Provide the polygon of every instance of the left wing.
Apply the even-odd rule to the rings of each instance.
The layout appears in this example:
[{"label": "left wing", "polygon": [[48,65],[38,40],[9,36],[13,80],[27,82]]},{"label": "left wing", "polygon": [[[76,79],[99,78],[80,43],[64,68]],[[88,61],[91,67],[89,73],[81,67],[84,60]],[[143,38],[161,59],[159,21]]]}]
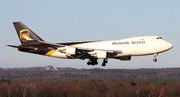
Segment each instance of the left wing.
[{"label": "left wing", "polygon": [[109,55],[114,54],[112,55],[120,54],[123,52],[121,51],[106,50],[98,49],[84,48],[71,46],[57,43],[52,43],[36,40],[30,39],[32,38],[25,36],[23,37],[27,39],[25,40],[36,42],[42,44],[50,45],[51,47],[56,48],[54,49],[62,53],[66,53],[68,57],[73,58],[83,59],[90,58],[108,58]]}]

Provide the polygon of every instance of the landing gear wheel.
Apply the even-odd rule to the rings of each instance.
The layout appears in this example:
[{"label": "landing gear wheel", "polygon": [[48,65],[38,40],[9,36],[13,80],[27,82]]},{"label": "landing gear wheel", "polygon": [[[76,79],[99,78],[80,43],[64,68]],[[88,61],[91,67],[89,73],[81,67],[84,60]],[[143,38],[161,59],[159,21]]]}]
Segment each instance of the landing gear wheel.
[{"label": "landing gear wheel", "polygon": [[106,66],[106,64],[104,63],[102,63],[102,66]]},{"label": "landing gear wheel", "polygon": [[88,60],[87,65],[91,65],[91,61],[90,63]]},{"label": "landing gear wheel", "polygon": [[157,62],[157,59],[155,58],[152,60],[155,62]]},{"label": "landing gear wheel", "polygon": [[92,65],[93,66],[98,64],[97,59],[89,59],[89,62],[88,60],[87,65]]}]

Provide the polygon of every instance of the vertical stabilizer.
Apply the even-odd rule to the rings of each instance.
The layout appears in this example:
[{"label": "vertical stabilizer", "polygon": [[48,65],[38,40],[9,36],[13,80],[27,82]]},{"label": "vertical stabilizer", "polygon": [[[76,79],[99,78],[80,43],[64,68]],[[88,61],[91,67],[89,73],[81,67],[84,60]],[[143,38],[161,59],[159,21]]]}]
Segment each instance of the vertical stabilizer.
[{"label": "vertical stabilizer", "polygon": [[37,35],[30,29],[25,25],[21,22],[13,22],[15,28],[20,41],[22,45],[30,45],[37,44],[37,42],[29,41],[27,41],[25,37],[32,38],[30,39],[42,41],[44,40],[42,39]]}]

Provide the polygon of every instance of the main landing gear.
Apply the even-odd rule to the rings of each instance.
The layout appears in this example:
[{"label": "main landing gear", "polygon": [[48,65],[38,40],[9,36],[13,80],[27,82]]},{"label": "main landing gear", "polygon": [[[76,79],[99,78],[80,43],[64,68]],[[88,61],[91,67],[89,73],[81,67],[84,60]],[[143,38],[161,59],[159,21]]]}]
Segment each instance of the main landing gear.
[{"label": "main landing gear", "polygon": [[93,66],[98,64],[97,59],[93,58],[92,59],[88,59],[90,60],[86,63],[89,65],[93,65]]},{"label": "main landing gear", "polygon": [[156,62],[157,62],[156,56],[157,58],[158,53],[156,53],[155,52],[153,61]]},{"label": "main landing gear", "polygon": [[[96,58],[92,58],[88,60],[90,61],[87,62],[87,65],[93,65],[93,66],[98,64],[97,59]],[[108,59],[106,58],[104,59],[103,60],[102,66],[106,66],[106,63],[108,63]]]},{"label": "main landing gear", "polygon": [[106,58],[107,59],[103,59],[103,61],[102,66],[106,66],[106,63],[108,63],[108,59]]}]

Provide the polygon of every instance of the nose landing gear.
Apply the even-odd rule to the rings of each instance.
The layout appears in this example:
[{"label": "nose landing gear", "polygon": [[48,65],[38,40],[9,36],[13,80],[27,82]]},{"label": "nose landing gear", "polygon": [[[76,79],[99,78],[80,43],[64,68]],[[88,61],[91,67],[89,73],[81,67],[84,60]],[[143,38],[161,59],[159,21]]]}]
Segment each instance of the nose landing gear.
[{"label": "nose landing gear", "polygon": [[154,57],[153,61],[156,62],[157,62],[157,58],[156,58],[158,54],[159,53],[155,53],[154,56]]}]

